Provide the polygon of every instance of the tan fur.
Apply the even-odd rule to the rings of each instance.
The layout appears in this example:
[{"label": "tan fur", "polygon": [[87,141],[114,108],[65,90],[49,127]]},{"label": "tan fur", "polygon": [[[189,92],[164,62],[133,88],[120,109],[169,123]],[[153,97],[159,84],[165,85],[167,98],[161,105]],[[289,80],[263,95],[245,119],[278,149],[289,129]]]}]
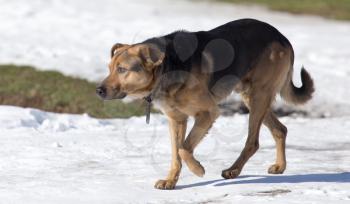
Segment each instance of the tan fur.
[{"label": "tan fur", "polygon": [[[250,111],[248,135],[245,146],[238,158],[231,167],[222,172],[222,176],[226,178],[234,178],[239,175],[243,167],[248,160],[259,148],[259,133],[261,124],[265,124],[270,130],[276,143],[276,162],[268,170],[269,173],[283,173],[286,167],[285,142],[287,131],[286,127],[277,119],[270,109],[271,105],[275,98],[276,94],[280,92],[287,82],[291,80],[290,75],[292,67],[292,49],[289,47],[284,47],[278,43],[272,43],[261,55],[258,61],[248,74],[242,78],[240,82],[233,88],[240,93],[244,102]],[[198,176],[202,176],[205,172],[204,168],[195,158],[193,154],[195,148],[203,138],[219,115],[218,103],[228,95],[218,94],[220,98],[211,94],[207,86],[209,78],[207,73],[194,72],[190,73],[194,80],[187,80],[187,84],[180,90],[170,90],[166,97],[162,99],[158,102],[162,111],[168,116],[171,136],[172,152],[172,159],[170,171],[166,179],[157,181],[155,187],[159,189],[173,189],[178,180],[182,165],[181,160],[183,160],[192,172]],[[150,52],[159,52],[159,50],[151,50],[146,47],[124,45],[117,50],[111,53],[115,53],[111,60],[110,67],[111,74],[107,78],[104,83],[108,87],[117,87],[121,90],[133,95],[145,96],[153,89],[156,78],[155,73],[159,61],[149,58],[150,61],[144,60],[144,55],[150,55]],[[145,67],[144,71],[135,73],[129,73],[130,76],[115,74],[115,69],[119,66],[123,66],[129,69],[135,62]],[[194,117],[195,121],[194,125],[186,138],[185,137],[188,116]],[[161,52],[157,54],[159,60],[162,60]]]}]

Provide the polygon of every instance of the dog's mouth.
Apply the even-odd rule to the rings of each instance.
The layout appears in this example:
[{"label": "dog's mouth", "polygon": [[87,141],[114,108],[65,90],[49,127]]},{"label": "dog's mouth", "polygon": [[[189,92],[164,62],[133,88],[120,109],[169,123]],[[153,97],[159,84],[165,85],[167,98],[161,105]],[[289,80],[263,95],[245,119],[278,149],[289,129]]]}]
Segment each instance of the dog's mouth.
[{"label": "dog's mouth", "polygon": [[112,94],[108,94],[107,91],[101,92],[103,91],[97,90],[97,95],[103,100],[107,100],[122,99],[126,97],[127,95],[127,93],[125,92],[119,92]]},{"label": "dog's mouth", "polygon": [[126,97],[127,95],[127,93],[123,92],[119,93],[112,99],[122,99]]},{"label": "dog's mouth", "polygon": [[125,98],[127,95],[128,94],[124,92],[121,92],[117,93],[111,96],[107,96],[101,99],[106,100],[119,100]]}]

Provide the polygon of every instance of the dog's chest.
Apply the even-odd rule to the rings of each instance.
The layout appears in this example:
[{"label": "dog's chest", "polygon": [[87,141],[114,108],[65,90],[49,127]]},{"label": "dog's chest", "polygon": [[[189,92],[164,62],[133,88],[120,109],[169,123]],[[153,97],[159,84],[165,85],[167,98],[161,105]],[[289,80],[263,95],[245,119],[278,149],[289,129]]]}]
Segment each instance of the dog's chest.
[{"label": "dog's chest", "polygon": [[183,89],[175,94],[166,96],[161,98],[162,99],[155,100],[155,106],[160,109],[163,113],[172,112],[180,112],[187,115],[192,116],[196,115],[198,112],[205,111],[217,105],[213,99],[210,95],[208,91],[204,89]]}]

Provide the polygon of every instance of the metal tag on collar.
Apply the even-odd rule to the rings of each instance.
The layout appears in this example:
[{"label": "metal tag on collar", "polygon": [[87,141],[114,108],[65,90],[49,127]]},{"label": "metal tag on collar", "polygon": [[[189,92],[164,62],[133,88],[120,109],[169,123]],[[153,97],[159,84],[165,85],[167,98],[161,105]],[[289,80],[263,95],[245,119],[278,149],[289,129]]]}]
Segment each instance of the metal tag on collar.
[{"label": "metal tag on collar", "polygon": [[145,100],[147,104],[146,103],[146,108],[145,112],[146,116],[146,123],[149,124],[150,120],[150,116],[151,108],[152,100],[151,95],[148,96],[143,99]]}]

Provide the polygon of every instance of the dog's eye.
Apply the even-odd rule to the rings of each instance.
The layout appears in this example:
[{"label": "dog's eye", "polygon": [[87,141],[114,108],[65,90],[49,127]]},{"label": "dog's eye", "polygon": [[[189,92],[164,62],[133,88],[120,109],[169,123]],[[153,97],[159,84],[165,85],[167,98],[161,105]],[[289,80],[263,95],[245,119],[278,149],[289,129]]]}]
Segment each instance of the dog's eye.
[{"label": "dog's eye", "polygon": [[136,66],[134,66],[129,70],[136,72],[140,72],[142,69],[140,65]]},{"label": "dog's eye", "polygon": [[127,70],[127,69],[122,67],[118,67],[117,70],[118,73],[124,73],[129,70]]}]

